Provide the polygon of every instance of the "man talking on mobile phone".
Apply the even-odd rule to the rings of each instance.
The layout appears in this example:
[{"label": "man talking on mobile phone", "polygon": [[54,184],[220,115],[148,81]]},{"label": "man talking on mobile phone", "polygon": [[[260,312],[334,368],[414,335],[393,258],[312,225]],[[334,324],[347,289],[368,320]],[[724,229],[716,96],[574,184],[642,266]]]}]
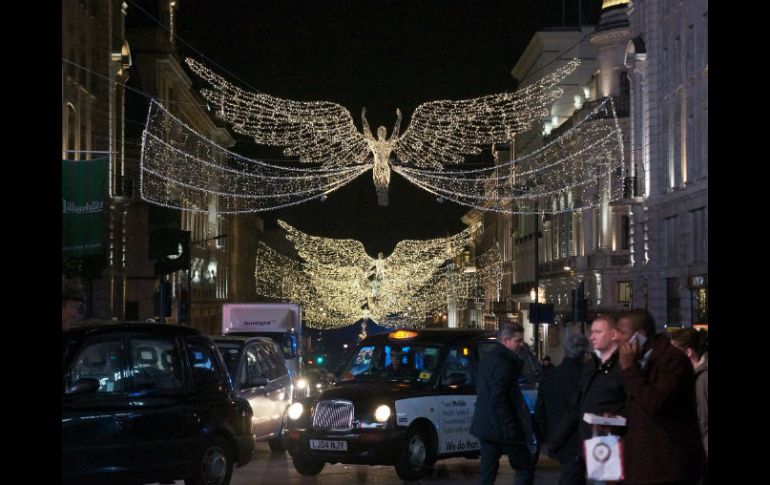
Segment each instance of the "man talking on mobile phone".
[{"label": "man talking on mobile phone", "polygon": [[705,457],[699,434],[693,370],[686,356],[669,342],[666,336],[657,333],[653,317],[647,310],[635,309],[620,314],[618,320],[619,362],[627,396],[625,412],[628,424],[623,446],[624,484],[695,484],[698,480]]}]

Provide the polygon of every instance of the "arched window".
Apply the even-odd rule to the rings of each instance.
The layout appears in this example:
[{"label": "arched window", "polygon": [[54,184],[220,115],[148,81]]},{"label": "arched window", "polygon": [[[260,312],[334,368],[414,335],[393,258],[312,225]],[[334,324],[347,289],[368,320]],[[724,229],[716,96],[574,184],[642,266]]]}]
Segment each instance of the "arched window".
[{"label": "arched window", "polygon": [[79,153],[70,152],[70,150],[78,150],[79,136],[80,127],[77,110],[72,103],[66,103],[64,146],[63,158],[68,159],[79,159]]}]

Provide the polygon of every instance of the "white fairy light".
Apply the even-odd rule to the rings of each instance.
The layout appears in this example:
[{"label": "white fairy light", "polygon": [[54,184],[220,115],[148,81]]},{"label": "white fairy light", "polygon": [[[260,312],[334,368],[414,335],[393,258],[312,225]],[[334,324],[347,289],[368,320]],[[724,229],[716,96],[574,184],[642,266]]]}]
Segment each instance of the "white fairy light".
[{"label": "white fairy light", "polygon": [[303,102],[288,100],[266,94],[246,91],[232,84],[197,61],[188,58],[186,62],[194,72],[213,87],[200,92],[215,108],[217,115],[231,125],[234,131],[250,136],[259,144],[285,147],[284,155],[297,156],[301,162],[320,164],[324,167],[342,167],[365,164],[371,155],[374,181],[380,205],[387,205],[387,187],[390,176],[391,152],[395,153],[402,163],[438,169],[445,165],[464,162],[464,155],[479,154],[484,147],[507,141],[513,136],[527,130],[547,113],[548,108],[563,92],[555,85],[575,70],[579,63],[576,58],[535,83],[515,92],[494,94],[466,100],[446,100],[423,103],[416,108],[407,130],[399,137],[401,113],[397,110],[398,120],[390,138],[385,139],[386,128],[378,127],[378,139],[374,138],[362,112],[363,134],[356,129],[349,111],[336,103],[315,101]]}]

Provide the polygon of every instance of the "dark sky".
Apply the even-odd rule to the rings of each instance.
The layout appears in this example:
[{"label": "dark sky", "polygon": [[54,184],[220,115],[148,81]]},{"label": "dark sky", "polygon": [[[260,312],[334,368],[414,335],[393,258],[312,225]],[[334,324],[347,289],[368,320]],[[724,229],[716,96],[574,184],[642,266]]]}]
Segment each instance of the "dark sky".
[{"label": "dark sky", "polygon": [[[236,84],[289,99],[333,101],[347,107],[359,128],[361,107],[365,107],[371,128],[383,125],[392,130],[396,107],[404,112],[403,133],[417,104],[438,99],[464,99],[516,88],[516,82],[509,73],[534,33],[546,26],[562,25],[562,0],[296,0],[183,0],[177,15],[178,35],[210,60],[177,43],[182,53],[196,57]],[[441,237],[464,229],[460,218],[468,209],[449,202],[439,204],[435,197],[393,173],[391,178],[389,207],[378,207],[370,171],[347,186],[331,194],[327,202],[310,202],[291,209],[261,213],[268,220],[279,217],[310,234],[361,239],[370,254],[389,253],[399,240]],[[241,134],[234,150],[251,157],[279,157],[279,151],[261,149]],[[597,16],[601,0],[583,0],[584,24]],[[567,25],[576,25],[577,0],[565,0]],[[490,162],[489,150],[474,163]],[[225,72],[210,61],[232,73]]]}]

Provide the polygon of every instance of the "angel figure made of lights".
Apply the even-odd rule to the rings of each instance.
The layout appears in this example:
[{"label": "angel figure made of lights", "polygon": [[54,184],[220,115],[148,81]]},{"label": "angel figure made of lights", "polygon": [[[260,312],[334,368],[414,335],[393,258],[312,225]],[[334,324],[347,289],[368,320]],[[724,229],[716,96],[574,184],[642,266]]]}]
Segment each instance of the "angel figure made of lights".
[{"label": "angel figure made of lights", "polygon": [[577,68],[579,60],[571,60],[538,81],[514,92],[499,93],[466,100],[442,100],[423,103],[415,109],[407,129],[400,136],[401,110],[396,110],[398,118],[390,138],[386,138],[387,130],[381,126],[374,137],[365,118],[365,107],[362,113],[363,133],[357,129],[349,111],[339,104],[323,101],[303,102],[279,98],[268,94],[243,90],[195,60],[187,58],[186,63],[200,77],[211,85],[212,89],[204,89],[200,92],[214,107],[218,117],[230,124],[235,132],[249,136],[258,144],[283,147],[285,156],[298,156],[300,162],[317,164],[327,169],[351,166],[371,167],[380,206],[387,206],[391,165],[399,166],[390,154],[395,154],[400,164],[442,170],[444,165],[462,163],[465,155],[476,155],[491,144],[507,142],[517,134],[527,130],[549,114],[549,106],[563,93],[556,85]]}]

